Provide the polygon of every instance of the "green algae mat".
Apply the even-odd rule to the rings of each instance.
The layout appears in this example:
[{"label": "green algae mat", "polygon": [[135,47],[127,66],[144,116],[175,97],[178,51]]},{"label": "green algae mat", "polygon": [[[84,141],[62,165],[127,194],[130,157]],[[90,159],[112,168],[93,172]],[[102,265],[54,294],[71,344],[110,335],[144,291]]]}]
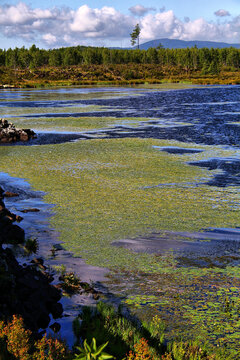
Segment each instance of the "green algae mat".
[{"label": "green algae mat", "polygon": [[[149,254],[132,252],[126,249],[110,245],[114,240],[135,238],[139,235],[171,229],[173,231],[195,232],[207,227],[220,227],[235,228],[239,223],[238,201],[235,188],[222,189],[206,186],[205,182],[213,175],[209,171],[186,164],[186,160],[192,158],[201,158],[203,154],[182,157],[159,151],[153,146],[167,146],[170,142],[155,140],[125,139],[108,140],[103,139],[56,145],[30,147],[20,146],[0,148],[0,165],[2,170],[13,176],[24,177],[36,189],[46,192],[44,200],[55,205],[51,224],[60,234],[60,239],[66,248],[72,251],[74,255],[83,257],[88,263],[113,269],[111,287],[115,292],[125,295],[125,302],[139,312],[139,308],[150,308],[145,313],[151,316],[160,310],[171,335],[177,328],[183,337],[186,329],[203,337],[207,335],[215,343],[229,343],[237,341],[240,335],[238,331],[240,302],[238,297],[240,271],[235,267],[211,268],[178,267],[178,262],[170,251],[160,256]],[[119,270],[123,277],[117,283]],[[132,287],[128,282],[132,276]],[[205,147],[205,153],[212,150]],[[169,322],[167,314],[172,313]],[[174,146],[184,145],[174,142]]]},{"label": "green algae mat", "polygon": [[[182,339],[196,338],[222,349],[226,349],[225,358],[238,359],[240,334],[240,271],[239,267],[240,253],[237,238],[229,241],[226,229],[235,230],[237,236],[240,222],[239,209],[239,187],[234,185],[224,187],[210,186],[209,182],[223,171],[218,168],[211,170],[207,167],[192,166],[188,163],[214,158],[235,159],[238,155],[236,148],[159,139],[122,138],[82,140],[77,142],[36,146],[0,146],[0,170],[12,176],[26,179],[34,189],[45,192],[44,201],[54,205],[50,222],[52,227],[58,231],[61,243],[76,256],[81,256],[89,264],[105,267],[111,270],[106,282],[108,289],[121,298],[137,316],[144,319],[159,315],[165,323],[167,340],[178,336]],[[140,123],[154,120],[143,116],[139,118],[93,117],[57,117],[20,118],[21,111],[28,115],[33,111],[29,109],[15,111],[16,123],[20,126],[32,126],[36,129],[79,131],[94,130],[126,123],[136,128]],[[169,147],[200,151],[195,153],[170,153],[161,150]],[[92,104],[87,111],[101,111],[104,107]],[[224,238],[215,238],[215,229],[223,229]],[[132,243],[140,244],[143,239],[143,251],[128,245]],[[154,250],[154,246],[162,241],[163,249]],[[34,111],[41,115],[43,109],[36,107]],[[182,126],[186,126],[189,120],[183,119]],[[177,251],[182,245],[187,251]],[[78,110],[73,106],[73,113]],[[194,247],[197,239],[198,247]],[[153,251],[149,250],[152,243]],[[15,113],[12,108],[9,113]]]}]

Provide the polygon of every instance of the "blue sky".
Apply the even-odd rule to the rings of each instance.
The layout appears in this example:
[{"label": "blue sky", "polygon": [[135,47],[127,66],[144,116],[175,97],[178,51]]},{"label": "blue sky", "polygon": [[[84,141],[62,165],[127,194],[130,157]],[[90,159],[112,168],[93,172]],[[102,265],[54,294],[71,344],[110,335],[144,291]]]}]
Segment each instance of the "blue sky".
[{"label": "blue sky", "polygon": [[38,47],[49,48],[64,46],[86,45],[107,46],[121,46],[125,47],[130,45],[130,33],[137,22],[141,25],[141,42],[167,37],[175,39],[190,40],[202,40],[223,41],[231,43],[240,43],[240,0],[203,0],[199,1],[187,0],[183,1],[175,0],[162,1],[154,0],[143,0],[139,2],[124,0],[119,1],[101,0],[82,1],[70,0],[66,1],[62,0],[34,0],[30,1],[26,0],[19,1],[13,0],[0,0],[0,34],[1,48],[20,46],[30,47],[34,42]]}]

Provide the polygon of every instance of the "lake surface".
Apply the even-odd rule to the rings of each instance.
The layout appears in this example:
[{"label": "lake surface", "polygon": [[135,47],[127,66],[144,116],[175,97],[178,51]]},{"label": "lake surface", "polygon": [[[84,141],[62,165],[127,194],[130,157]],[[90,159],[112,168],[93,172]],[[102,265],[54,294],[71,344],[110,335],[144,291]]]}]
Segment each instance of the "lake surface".
[{"label": "lake surface", "polygon": [[25,145],[1,145],[0,150],[0,171],[19,178],[24,178],[34,189],[45,193],[44,201],[53,205],[50,224],[60,234],[59,239],[66,248],[92,265],[109,268],[111,272],[106,281],[107,287],[135,312],[137,316],[149,318],[158,313],[166,323],[166,332],[171,339],[177,333],[184,337],[199,335],[203,339],[207,338],[215,345],[225,346],[234,358],[239,346],[240,334],[239,301],[240,277],[239,265],[240,259],[240,218],[239,214],[240,156],[240,86],[213,86],[209,87],[166,90],[131,88],[79,88],[28,90],[0,90],[1,116],[21,127],[33,128],[38,133],[38,138]]},{"label": "lake surface", "polygon": [[[239,86],[229,86],[227,87],[213,87],[166,91],[143,90],[114,88],[110,89],[74,89],[21,91],[5,91],[0,94],[0,107],[5,117],[9,117],[12,121],[20,116],[24,123],[34,124],[36,128],[45,129],[44,125],[48,119],[61,118],[73,118],[90,117],[89,123],[86,128],[91,126],[91,118],[101,118],[135,119],[135,124],[141,126],[128,126],[128,120],[116,122],[117,129],[107,132],[107,136],[114,137],[136,136],[146,138],[169,139],[186,142],[193,142],[198,144],[239,146],[240,137],[239,118],[240,112],[240,101]],[[33,119],[43,119],[42,127],[41,122]],[[66,123],[63,127],[69,127]],[[141,118],[147,121],[142,122]],[[81,124],[76,124],[81,128]]]}]

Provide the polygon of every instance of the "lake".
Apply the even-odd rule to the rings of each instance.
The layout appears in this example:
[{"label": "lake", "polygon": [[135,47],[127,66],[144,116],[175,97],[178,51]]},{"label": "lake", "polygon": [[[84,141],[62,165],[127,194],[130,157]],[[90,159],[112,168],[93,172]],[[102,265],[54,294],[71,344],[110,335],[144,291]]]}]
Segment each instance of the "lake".
[{"label": "lake", "polygon": [[[229,86],[187,87],[180,89],[172,87],[156,89],[134,88],[75,88],[20,90],[0,90],[1,116],[22,128],[33,128],[39,137],[23,145],[1,145],[0,150],[0,171],[13,177],[23,179],[35,190],[45,193],[43,199],[49,213],[50,228],[57,232],[59,240],[67,251],[83,258],[91,269],[95,266],[109,270],[103,284],[112,294],[129,307],[136,316],[148,319],[157,314],[165,321],[168,340],[175,337],[176,333],[184,338],[198,337],[219,346],[225,346],[233,357],[239,351],[240,335],[239,300],[240,278],[239,264],[240,218],[239,213],[240,153],[240,86]],[[28,237],[35,229],[27,224],[26,228]]]}]

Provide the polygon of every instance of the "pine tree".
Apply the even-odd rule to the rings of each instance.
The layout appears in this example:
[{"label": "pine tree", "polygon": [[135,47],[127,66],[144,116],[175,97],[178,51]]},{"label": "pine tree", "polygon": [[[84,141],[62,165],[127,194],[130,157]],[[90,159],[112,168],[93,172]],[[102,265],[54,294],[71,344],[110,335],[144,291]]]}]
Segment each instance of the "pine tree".
[{"label": "pine tree", "polygon": [[136,24],[136,25],[132,33],[130,34],[131,38],[131,42],[132,46],[134,46],[137,40],[137,47],[139,50],[139,38],[141,30],[139,24]]}]

